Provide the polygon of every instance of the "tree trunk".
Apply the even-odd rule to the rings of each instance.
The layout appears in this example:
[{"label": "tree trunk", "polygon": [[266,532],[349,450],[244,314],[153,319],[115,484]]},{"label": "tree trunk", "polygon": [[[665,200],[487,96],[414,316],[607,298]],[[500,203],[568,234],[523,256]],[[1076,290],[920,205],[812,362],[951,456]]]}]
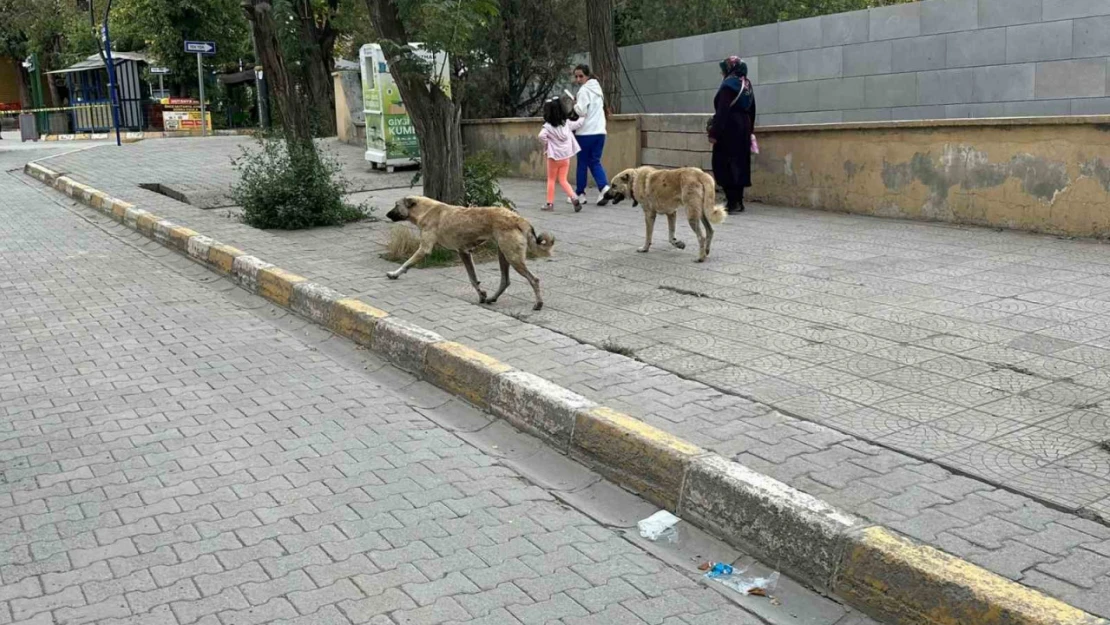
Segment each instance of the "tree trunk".
[{"label": "tree trunk", "polygon": [[614,19],[613,0],[587,0],[586,5],[591,72],[601,84],[605,98],[605,103],[610,113],[619,113],[621,109],[621,70],[614,30]]},{"label": "tree trunk", "polygon": [[[423,193],[428,197],[454,205],[465,205],[465,190],[463,182],[463,147],[461,133],[461,110],[449,99],[444,98],[433,103],[429,110],[413,118],[420,146],[423,175]],[[411,116],[414,109],[408,107]]]},{"label": "tree trunk", "polygon": [[20,98],[20,106],[24,109],[29,109],[33,108],[31,86],[30,88],[31,78],[29,72],[20,65],[17,70],[19,78],[18,82]]},{"label": "tree trunk", "polygon": [[300,21],[299,36],[302,48],[305,52],[304,66],[306,83],[318,127],[318,134],[322,136],[332,136],[336,134],[336,120],[334,90],[331,74],[334,67],[334,56],[335,34],[330,22],[330,12],[324,19],[322,24],[318,24],[311,0],[301,0],[297,6],[298,17]]},{"label": "tree trunk", "polygon": [[52,48],[51,53],[42,56],[46,58],[44,58],[42,71],[49,94],[49,107],[60,107],[63,105],[61,99],[59,89],[54,76],[46,74],[53,69],[51,59],[57,59],[61,51],[61,37],[55,36],[52,40]]},{"label": "tree trunk", "polygon": [[47,76],[46,79],[50,101],[48,106],[53,107],[59,107],[63,106],[59,88],[53,76]]},{"label": "tree trunk", "polygon": [[393,77],[419,140],[425,195],[433,199],[453,205],[462,205],[466,202],[463,178],[463,148],[461,136],[461,109],[455,101],[427,76],[401,69],[406,64],[397,62],[398,53],[394,46],[404,46],[410,42],[393,0],[367,0],[372,25],[377,39],[381,42]]},{"label": "tree trunk", "polygon": [[257,43],[259,59],[262,65],[273,101],[284,130],[290,140],[305,141],[311,142],[312,138],[310,118],[308,112],[308,107],[303,106],[302,95],[297,93],[296,84],[289,72],[283,56],[277,28],[273,18],[272,7],[268,0],[242,0],[241,5],[250,23]]}]

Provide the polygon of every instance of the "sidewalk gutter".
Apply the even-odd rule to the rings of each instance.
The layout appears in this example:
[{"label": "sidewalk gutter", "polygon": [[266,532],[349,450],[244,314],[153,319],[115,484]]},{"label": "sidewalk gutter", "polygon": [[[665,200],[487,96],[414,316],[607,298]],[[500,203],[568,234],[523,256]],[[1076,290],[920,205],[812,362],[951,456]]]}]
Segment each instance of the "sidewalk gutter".
[{"label": "sidewalk gutter", "polygon": [[527,372],[521,371],[486,355],[271,264],[31,162],[24,173],[235,281],[242,287],[374,351],[393,363],[542,439],[555,448],[683,518],[767,562],[778,563],[783,572],[882,621],[904,625],[1110,625],[1102,619],[932,547],[863,520],[789,486]]}]

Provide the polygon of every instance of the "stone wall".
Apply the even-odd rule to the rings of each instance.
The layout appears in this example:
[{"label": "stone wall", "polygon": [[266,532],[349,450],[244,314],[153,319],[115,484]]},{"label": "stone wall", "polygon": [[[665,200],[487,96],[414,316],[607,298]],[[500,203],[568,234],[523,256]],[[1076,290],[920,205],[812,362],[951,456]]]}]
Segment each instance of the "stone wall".
[{"label": "stone wall", "polygon": [[[1056,117],[874,122],[756,127],[762,153],[753,157],[753,185],[747,197],[774,205],[794,206],[880,216],[971,224],[1089,237],[1110,237],[1110,115]],[[611,134],[604,161],[610,174],[640,164],[664,167],[692,166],[710,169],[710,146],[705,139],[705,114],[615,116],[610,124]],[[489,150],[511,165],[516,176],[544,179],[544,159],[536,137],[540,120],[520,120],[477,120],[464,123],[463,132],[468,151]]]},{"label": "stone wall", "polygon": [[1110,114],[1110,0],[929,0],[621,48],[621,56],[627,71],[622,103],[624,113],[707,113],[720,79],[718,61],[731,54],[741,54],[749,64],[762,124],[829,123],[859,121]]},{"label": "stone wall", "polygon": [[[772,204],[881,216],[990,226],[1089,237],[1110,237],[1110,116],[851,123],[757,127],[761,153],[753,157],[753,185],[747,197]],[[691,166],[710,167],[710,146],[705,140],[703,115],[642,115],[642,163],[660,167]]]},{"label": "stone wall", "polygon": [[[537,136],[544,123],[541,118],[507,118],[484,120],[464,120],[462,128],[464,144],[468,153],[480,151],[490,151],[499,160],[509,165],[513,176],[541,180],[546,178],[546,160]],[[639,118],[634,115],[613,115],[607,122],[607,137],[602,162],[608,173],[639,165],[641,136]],[[569,180],[574,184],[577,159],[572,159]]]},{"label": "stone wall", "polygon": [[333,73],[338,140],[347,144],[359,146],[365,149],[366,144],[365,133],[365,117],[361,78],[359,71],[341,70]]}]

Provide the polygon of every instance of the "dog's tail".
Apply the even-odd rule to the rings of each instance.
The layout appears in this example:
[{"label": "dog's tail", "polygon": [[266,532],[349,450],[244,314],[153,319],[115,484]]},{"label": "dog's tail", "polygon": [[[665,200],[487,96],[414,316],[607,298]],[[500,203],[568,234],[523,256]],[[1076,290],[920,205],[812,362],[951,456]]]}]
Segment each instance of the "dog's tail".
[{"label": "dog's tail", "polygon": [[537,257],[547,257],[551,256],[556,237],[546,232],[537,234],[533,227],[529,225],[529,230],[526,234],[528,246],[528,251]]},{"label": "dog's tail", "polygon": [[712,177],[707,175],[704,183],[703,202],[703,212],[708,221],[712,224],[720,224],[725,220],[727,213],[725,207],[716,203],[716,183]]}]

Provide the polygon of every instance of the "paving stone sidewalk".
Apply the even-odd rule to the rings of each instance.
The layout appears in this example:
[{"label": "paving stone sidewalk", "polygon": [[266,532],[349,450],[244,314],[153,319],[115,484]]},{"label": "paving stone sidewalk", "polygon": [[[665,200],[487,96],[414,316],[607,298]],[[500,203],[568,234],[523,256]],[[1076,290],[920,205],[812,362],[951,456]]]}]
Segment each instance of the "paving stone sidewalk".
[{"label": "paving stone sidewalk", "polygon": [[[150,256],[174,254],[147,242],[144,254],[53,203],[47,191],[0,172],[0,513],[0,624],[51,625],[232,625],[417,624],[646,623],[667,625],[764,622],[566,504],[439,425],[444,412],[462,410],[455,399],[369,356],[341,362],[201,283],[215,277],[180,257],[192,280]],[[876,625],[868,619],[848,613],[839,625]],[[237,301],[248,308],[266,303],[242,294]]]},{"label": "paving stone sidewalk", "polygon": [[[148,141],[120,150],[100,148],[50,160],[49,167],[343,292],[356,294],[420,324],[710,448],[822,498],[1101,615],[1110,616],[1110,527],[1092,520],[1110,516],[1110,454],[1099,445],[1110,431],[1110,321],[1110,249],[1099,242],[758,206],[721,227],[710,262],[696,266],[692,253],[669,249],[660,235],[650,255],[635,254],[643,233],[640,212],[628,206],[541,215],[539,183],[510,181],[505,186],[526,216],[558,237],[556,260],[536,265],[547,295],[545,311],[531,314],[529,292],[519,283],[493,308],[479,308],[460,268],[414,271],[392,284],[382,274],[394,265],[378,258],[389,227],[381,222],[307,232],[259,232],[229,219],[225,211],[204,211],[137,188],[138,182],[190,179],[230,184],[235,175],[218,157],[235,153],[242,139]],[[407,189],[381,189],[368,194],[383,212]],[[478,268],[487,283],[497,281],[494,266]],[[636,355],[637,361],[585,343]],[[692,240],[686,224],[679,224],[679,237]]]}]

